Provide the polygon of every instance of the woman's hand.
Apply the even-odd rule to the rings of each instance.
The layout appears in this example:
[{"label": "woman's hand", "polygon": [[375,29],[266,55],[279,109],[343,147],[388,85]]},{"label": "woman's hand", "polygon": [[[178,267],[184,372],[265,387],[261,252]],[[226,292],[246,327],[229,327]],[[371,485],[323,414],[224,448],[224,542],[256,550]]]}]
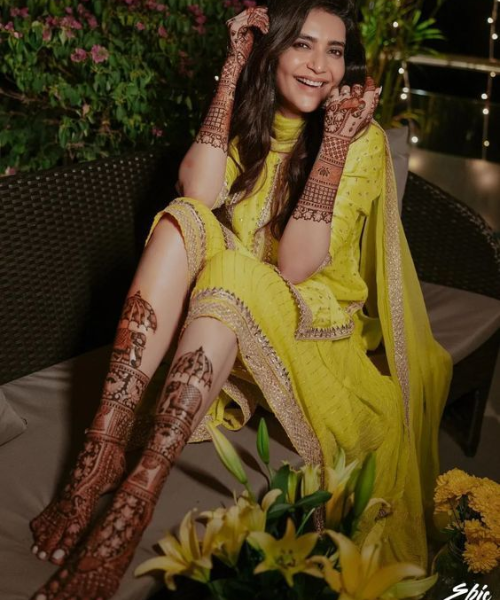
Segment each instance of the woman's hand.
[{"label": "woman's hand", "polygon": [[252,7],[246,9],[236,16],[228,20],[226,24],[229,30],[229,54],[235,57],[240,67],[243,68],[247,61],[253,46],[254,39],[254,35],[251,28],[255,27],[265,34],[269,32],[269,20],[266,7]]},{"label": "woman's hand", "polygon": [[356,84],[351,87],[344,85],[339,92],[339,88],[335,88],[325,101],[325,120],[324,135],[343,138],[349,141],[369,124],[377,107],[382,88],[376,88],[372,78],[367,77],[365,85]]}]

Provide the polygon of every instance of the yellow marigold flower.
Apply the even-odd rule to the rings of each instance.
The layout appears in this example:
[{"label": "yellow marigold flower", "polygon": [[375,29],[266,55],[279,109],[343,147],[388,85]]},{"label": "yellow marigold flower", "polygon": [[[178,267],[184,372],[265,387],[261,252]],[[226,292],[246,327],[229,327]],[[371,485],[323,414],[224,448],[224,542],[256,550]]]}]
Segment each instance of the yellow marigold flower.
[{"label": "yellow marigold flower", "polygon": [[468,570],[477,573],[488,573],[498,565],[500,557],[500,549],[496,543],[490,541],[482,540],[475,543],[470,543],[466,542],[463,556],[468,566]]},{"label": "yellow marigold flower", "polygon": [[487,479],[481,479],[479,484],[472,492],[469,497],[469,506],[474,510],[480,513],[484,521],[490,529],[498,530],[500,526],[500,485]]},{"label": "yellow marigold flower", "polygon": [[264,553],[264,559],[255,569],[254,573],[256,574],[271,570],[277,570],[282,574],[289,586],[293,588],[293,576],[299,573],[308,573],[312,575],[321,577],[321,572],[315,567],[311,566],[307,558],[315,546],[319,533],[309,533],[296,538],[296,531],[292,520],[288,519],[284,537],[278,540],[266,532],[251,532],[248,537],[248,543]]},{"label": "yellow marigold flower", "polygon": [[476,487],[478,480],[476,477],[470,475],[459,469],[453,469],[437,477],[434,499],[436,512],[447,512],[450,508],[454,508],[462,496],[469,494]]},{"label": "yellow marigold flower", "polygon": [[468,542],[476,542],[488,538],[488,529],[477,519],[472,519],[464,521],[464,532]]}]

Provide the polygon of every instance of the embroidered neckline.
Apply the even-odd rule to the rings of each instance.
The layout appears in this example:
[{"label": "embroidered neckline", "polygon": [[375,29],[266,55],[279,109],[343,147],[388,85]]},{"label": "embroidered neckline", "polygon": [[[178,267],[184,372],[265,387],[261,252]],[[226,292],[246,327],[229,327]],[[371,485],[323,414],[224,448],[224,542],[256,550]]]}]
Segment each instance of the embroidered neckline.
[{"label": "embroidered neckline", "polygon": [[298,139],[306,120],[304,117],[294,118],[286,117],[276,110],[273,123],[273,134],[271,138],[271,150],[278,152],[290,152]]}]

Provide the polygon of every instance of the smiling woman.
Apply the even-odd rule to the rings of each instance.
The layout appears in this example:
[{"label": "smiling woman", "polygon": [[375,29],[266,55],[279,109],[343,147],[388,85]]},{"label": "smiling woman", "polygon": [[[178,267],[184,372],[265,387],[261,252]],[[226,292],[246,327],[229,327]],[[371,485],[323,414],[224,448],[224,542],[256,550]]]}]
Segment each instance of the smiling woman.
[{"label": "smiling woman", "polygon": [[346,31],[343,21],[337,16],[315,8],[309,13],[296,42],[281,54],[276,72],[276,82],[280,113],[286,117],[301,118],[303,114],[314,111],[329,95],[334,87],[338,87],[344,78],[345,70],[344,54]]},{"label": "smiling woman", "polygon": [[[374,451],[378,468],[373,494],[390,502],[390,510],[369,510],[360,521],[359,540],[367,536],[374,524],[385,527],[382,560],[427,563],[424,511],[437,471],[437,429],[449,382],[451,359],[433,339],[415,271],[400,224],[392,165],[385,135],[372,119],[381,91],[367,75],[353,7],[344,0],[272,0],[268,6],[248,9],[228,22],[230,45],[214,99],[198,134],[178,171],[181,196],[156,215],[121,317],[99,410],[87,433],[85,445],[63,491],[32,524],[35,555],[63,566],[36,596],[36,600],[106,599],[113,595],[150,520],[165,481],[187,442],[209,440],[208,422],[239,430],[260,403],[272,410],[302,458],[310,465],[331,466],[341,449],[350,462]],[[131,473],[125,473],[125,451],[134,423],[134,413],[149,385],[150,379],[170,347],[177,349],[155,409],[154,426],[143,453]],[[118,486],[111,506],[80,545],[101,494]],[[366,353],[380,346],[386,353],[391,375],[381,375]]]}]

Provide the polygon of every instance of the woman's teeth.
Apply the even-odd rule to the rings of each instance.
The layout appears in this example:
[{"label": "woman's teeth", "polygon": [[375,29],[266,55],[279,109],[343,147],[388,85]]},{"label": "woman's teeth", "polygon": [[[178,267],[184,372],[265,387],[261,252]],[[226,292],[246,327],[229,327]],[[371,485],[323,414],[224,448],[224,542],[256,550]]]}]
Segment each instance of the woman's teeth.
[{"label": "woman's teeth", "polygon": [[310,87],[319,88],[323,86],[325,82],[316,82],[306,79],[300,78],[296,78],[299,82]]}]

